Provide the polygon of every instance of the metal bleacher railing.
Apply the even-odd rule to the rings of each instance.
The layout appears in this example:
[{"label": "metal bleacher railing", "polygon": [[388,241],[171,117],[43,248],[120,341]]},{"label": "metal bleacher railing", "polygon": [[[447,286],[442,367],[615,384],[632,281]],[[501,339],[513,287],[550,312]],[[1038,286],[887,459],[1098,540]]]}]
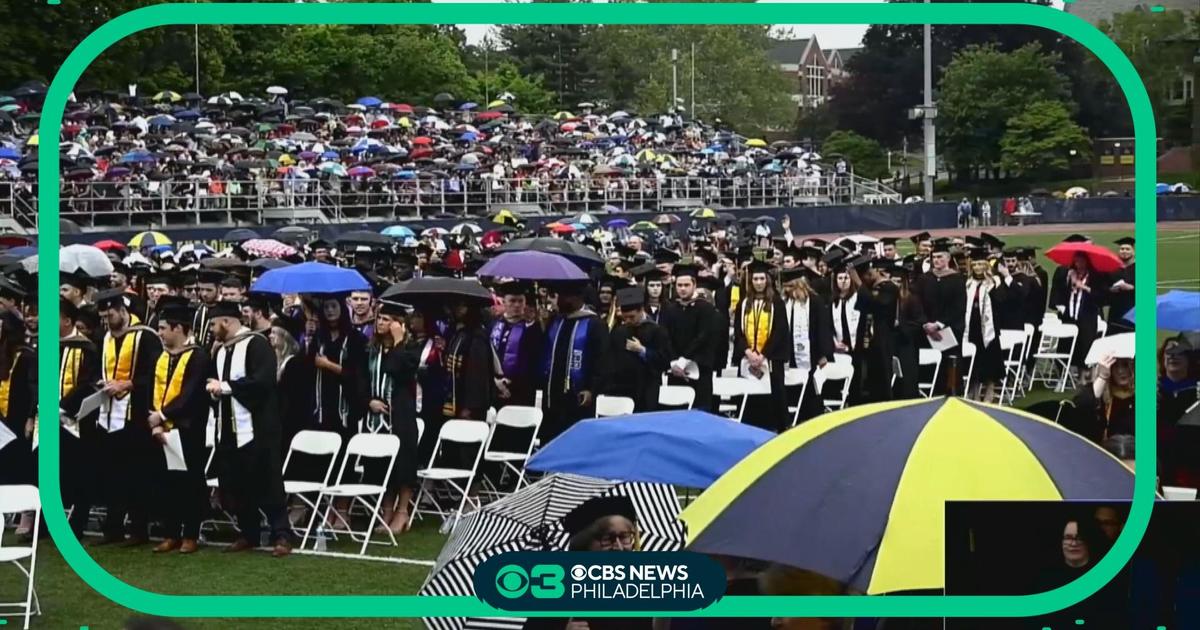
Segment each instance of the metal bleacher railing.
[{"label": "metal bleacher railing", "polygon": [[[597,213],[621,211],[683,212],[702,207],[726,210],[788,206],[900,203],[901,195],[884,185],[849,173],[840,177],[832,173],[815,176],[733,176],[717,178],[687,177],[642,178],[522,179],[469,178],[389,180],[260,178],[236,180],[64,181],[61,186],[60,215],[85,229],[203,225],[207,226],[303,222],[322,223],[389,219],[404,220],[438,215],[485,216],[506,207],[533,208],[548,214]],[[32,229],[37,220],[37,182],[0,180],[0,215],[10,227]]]}]

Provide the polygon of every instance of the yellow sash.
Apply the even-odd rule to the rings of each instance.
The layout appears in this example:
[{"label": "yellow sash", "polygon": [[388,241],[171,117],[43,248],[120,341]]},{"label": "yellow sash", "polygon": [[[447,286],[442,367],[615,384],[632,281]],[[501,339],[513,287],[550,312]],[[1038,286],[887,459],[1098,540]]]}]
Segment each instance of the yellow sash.
[{"label": "yellow sash", "polygon": [[[105,382],[118,381],[132,381],[135,357],[141,331],[130,331],[124,335],[119,349],[111,334],[106,336],[104,352],[104,378]],[[115,396],[119,399],[128,395],[128,391]],[[132,337],[132,343],[125,343],[126,339]]]},{"label": "yellow sash", "polygon": [[12,365],[7,378],[0,382],[0,415],[7,418],[9,412],[10,396],[11,388],[13,379],[16,373],[18,364],[23,353],[18,350],[14,356]]},{"label": "yellow sash", "polygon": [[70,395],[76,385],[76,381],[83,355],[82,349],[78,348],[67,348],[64,354],[60,369],[60,398]]},{"label": "yellow sash", "polygon": [[748,346],[756,353],[762,352],[769,337],[771,329],[773,311],[767,310],[762,301],[756,300],[752,307],[746,310],[743,322],[743,333]]},{"label": "yellow sash", "polygon": [[170,368],[171,355],[164,351],[157,360],[155,371],[154,410],[160,411],[181,394],[186,367],[194,350],[190,349],[182,353],[173,371]]},{"label": "yellow sash", "polygon": [[731,314],[735,312],[740,302],[740,288],[736,283],[731,286],[731,292],[730,312]]}]

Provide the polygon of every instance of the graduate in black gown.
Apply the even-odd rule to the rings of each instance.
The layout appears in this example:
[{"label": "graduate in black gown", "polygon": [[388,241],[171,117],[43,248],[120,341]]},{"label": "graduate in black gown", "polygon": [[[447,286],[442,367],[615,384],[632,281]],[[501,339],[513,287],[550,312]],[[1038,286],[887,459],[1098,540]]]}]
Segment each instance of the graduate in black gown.
[{"label": "graduate in black gown", "polygon": [[665,329],[648,318],[644,309],[644,290],[640,287],[628,287],[620,290],[617,295],[620,311],[620,324],[613,329],[608,336],[606,394],[633,399],[636,413],[655,411],[658,407],[658,397],[663,375],[668,369],[673,355],[669,338]]},{"label": "graduate in black gown", "polygon": [[155,554],[178,550],[183,555],[197,551],[201,522],[208,493],[205,476],[206,450],[206,432],[211,400],[204,388],[211,369],[209,353],[193,343],[191,327],[195,315],[184,297],[162,296],[155,302],[159,336],[163,344],[163,351],[156,362],[154,392],[148,421],[151,427],[151,434],[161,445],[166,445],[172,432],[178,434],[186,467],[185,471],[172,471],[163,465],[158,504],[162,507],[164,539],[154,550]]},{"label": "graduate in black gown", "polygon": [[235,514],[240,536],[225,552],[243,552],[259,545],[260,511],[266,515],[273,555],[279,557],[289,555],[292,548],[290,527],[285,510],[285,496],[281,471],[282,461],[277,396],[277,369],[274,351],[266,338],[242,326],[239,303],[222,301],[213,305],[209,312],[214,340],[219,343],[205,389],[212,398],[216,425],[216,460],[223,501],[229,501],[225,508]]},{"label": "graduate in black gown", "polygon": [[545,333],[531,315],[536,312],[529,308],[534,298],[530,285],[520,282],[510,282],[498,286],[496,290],[503,300],[503,313],[492,323],[489,333],[489,341],[495,356],[496,372],[494,376],[496,388],[496,406],[500,408],[509,405],[531,406],[535,404],[538,385],[534,376],[535,368],[541,357]]},{"label": "graduate in black gown", "polygon": [[[998,313],[1009,307],[1009,288],[1002,279],[993,275],[987,251],[977,249],[971,253],[970,274],[965,284],[964,339],[975,346],[975,354],[971,368],[971,378],[967,394],[977,400],[989,403],[994,402],[995,387],[1004,377],[1004,360],[1000,346],[1000,327]],[[1003,268],[1005,276],[1010,277],[1007,268]]]},{"label": "graduate in black gown", "polygon": [[651,268],[639,274],[638,279],[645,288],[646,296],[645,310],[647,318],[651,321],[665,327],[669,326],[674,316],[675,306],[670,298],[675,288],[668,282],[673,278],[659,268]]},{"label": "graduate in black gown", "polygon": [[408,307],[385,301],[381,305],[375,320],[376,333],[380,338],[383,349],[382,368],[386,377],[388,398],[382,411],[387,414],[392,433],[400,439],[400,449],[391,476],[385,483],[389,490],[389,497],[385,499],[383,519],[393,534],[404,532],[410,523],[409,507],[417,480],[416,471],[423,463],[418,460],[418,433],[416,403],[417,378],[421,346],[409,334],[407,323]]},{"label": "graduate in black gown", "polygon": [[859,381],[863,388],[862,401],[867,402],[880,402],[892,399],[893,363],[897,342],[899,288],[893,278],[897,270],[895,260],[879,258],[870,261],[864,285],[860,290],[858,304],[861,314],[860,341],[858,345],[863,359],[861,364],[865,372]]},{"label": "graduate in black gown", "polygon": [[1106,299],[1106,285],[1104,277],[1092,268],[1089,258],[1083,254],[1076,254],[1071,267],[1067,270],[1065,283],[1055,307],[1064,323],[1074,324],[1078,326],[1078,335],[1070,364],[1073,372],[1080,369],[1092,344],[1098,335],[1098,319]]},{"label": "graduate in black gown", "polygon": [[338,296],[324,296],[320,303],[321,310],[317,337],[308,350],[315,369],[316,427],[320,430],[333,431],[342,435],[344,444],[359,431],[359,421],[365,416],[367,387],[366,378],[367,359],[366,340],[353,328],[345,301]]},{"label": "graduate in black gown", "polygon": [[764,378],[769,382],[770,394],[749,396],[743,422],[777,432],[783,431],[791,423],[787,411],[784,371],[792,353],[792,340],[782,298],[776,293],[771,277],[772,265],[755,259],[748,266],[748,288],[738,305],[734,325],[734,360],[740,364],[739,371],[744,377]]},{"label": "graduate in black gown", "polygon": [[447,390],[443,406],[443,415],[448,419],[485,420],[491,402],[492,376],[494,368],[493,357],[487,333],[480,321],[480,309],[478,305],[461,301],[451,304],[453,332],[447,342],[443,360],[447,373]]},{"label": "graduate in black gown", "polygon": [[595,417],[595,397],[601,385],[599,380],[604,373],[604,354],[608,332],[607,323],[584,305],[582,297],[584,286],[579,283],[559,283],[555,288],[557,292],[557,314],[547,323],[547,336],[540,373],[542,383],[544,416],[541,441],[543,445],[580,420]]},{"label": "graduate in black gown", "polygon": [[912,285],[920,276],[918,269],[920,262],[915,255],[905,258],[896,274],[898,278],[898,320],[896,340],[895,356],[899,359],[901,370],[897,394],[900,399],[911,399],[920,396],[919,384],[922,380],[921,367],[919,363],[920,349],[926,342],[923,329],[926,319],[920,298],[912,289]]},{"label": "graduate in black gown", "polygon": [[[71,527],[77,538],[82,536],[97,487],[93,471],[96,443],[96,414],[92,413],[83,418],[77,416],[83,399],[95,393],[95,383],[100,379],[100,358],[98,349],[92,341],[77,331],[75,320],[80,310],[68,300],[60,297],[59,327],[60,343],[59,393],[60,418],[64,425],[60,430],[60,483],[64,506],[72,511],[70,519]],[[68,430],[67,425],[73,426],[74,431]]]},{"label": "graduate in black gown", "polygon": [[[721,339],[728,339],[727,328],[717,331],[719,314],[711,303],[698,299],[696,294],[699,269],[693,265],[676,265],[674,269],[676,301],[669,314],[669,322],[666,327],[673,356],[669,357],[669,384],[691,386],[696,393],[694,409],[711,409],[714,405],[712,398],[712,377],[716,366],[724,363],[727,341],[722,348]],[[698,378],[690,380],[682,366],[692,361],[698,366]]]},{"label": "graduate in black gown", "polygon": [[26,343],[26,327],[18,311],[7,309],[0,313],[0,419],[14,438],[0,449],[0,484],[36,484],[36,460],[32,442],[35,421],[37,359],[35,353]]},{"label": "graduate in black gown", "polygon": [[[926,319],[923,330],[927,338],[941,338],[950,331],[961,345],[965,313],[965,279],[958,271],[951,267],[949,245],[944,240],[934,244],[930,259],[930,271],[922,275],[917,286],[917,292],[920,296]],[[939,382],[934,384],[934,394],[943,394],[946,390],[946,384],[956,371],[949,368],[956,365],[960,350],[957,346],[943,351],[943,368],[939,373]],[[927,341],[923,347],[929,347]]]},{"label": "graduate in black gown", "polygon": [[1135,238],[1126,236],[1115,241],[1118,246],[1118,256],[1123,262],[1124,267],[1110,275],[1107,322],[1109,327],[1108,334],[1114,334],[1134,331],[1133,324],[1125,319],[1125,315],[1134,307],[1135,264]]}]

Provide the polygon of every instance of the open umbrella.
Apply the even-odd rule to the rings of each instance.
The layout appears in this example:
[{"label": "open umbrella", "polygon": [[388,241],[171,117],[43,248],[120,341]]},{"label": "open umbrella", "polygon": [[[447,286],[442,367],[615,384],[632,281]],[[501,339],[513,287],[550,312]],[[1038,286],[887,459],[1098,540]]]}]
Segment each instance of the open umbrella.
[{"label": "open umbrella", "polygon": [[413,230],[405,226],[399,225],[393,225],[382,230],[381,234],[393,238],[400,239],[412,237],[415,237]]},{"label": "open umbrella", "polygon": [[1093,269],[1101,273],[1111,273],[1123,268],[1123,262],[1115,253],[1101,246],[1092,243],[1078,242],[1071,243],[1061,243],[1047,250],[1046,257],[1052,261],[1064,266],[1070,266],[1073,262],[1074,257],[1078,254],[1082,254],[1087,257]]},{"label": "open umbrella", "polygon": [[104,239],[106,240],[99,241],[93,244],[93,246],[104,251],[115,250],[120,252],[124,252],[128,250],[128,247],[123,243],[110,239]]},{"label": "open umbrella", "polygon": [[308,228],[300,226],[286,226],[278,229],[272,233],[271,238],[285,243],[294,244],[301,244],[311,240],[312,235],[312,231]]},{"label": "open umbrella", "polygon": [[482,228],[474,223],[465,222],[455,225],[450,231],[451,234],[460,235],[465,233],[478,234],[482,233]]},{"label": "open umbrella", "polygon": [[365,278],[355,270],[317,262],[309,262],[265,272],[252,286],[250,291],[279,294],[320,293],[339,293],[358,290],[370,290],[370,285]]},{"label": "open umbrella", "polygon": [[276,258],[259,258],[248,263],[247,266],[252,269],[266,271],[288,267],[289,267],[293,264]]},{"label": "open umbrella", "polygon": [[489,261],[478,270],[477,275],[484,277],[505,277],[521,280],[544,281],[585,281],[589,278],[586,273],[564,256],[535,251],[505,252]]},{"label": "open umbrella", "polygon": [[517,226],[520,222],[518,217],[509,210],[503,209],[491,218],[492,222],[502,225]]},{"label": "open umbrella", "polygon": [[1134,333],[1120,333],[1099,338],[1094,341],[1088,351],[1084,363],[1088,366],[1094,365],[1107,355],[1111,355],[1118,359],[1133,359],[1135,352],[1135,344]]},{"label": "open umbrella", "polygon": [[[569,537],[561,520],[588,499],[601,496],[627,496],[634,505],[643,551],[678,551],[682,545],[682,529],[677,520],[679,509],[674,489],[666,485],[611,481],[566,474],[554,474],[546,477],[466,516],[458,522],[439,555],[428,579],[418,593],[422,596],[474,596],[472,575],[482,562],[500,553],[519,551],[566,550]],[[426,618],[426,625],[433,630],[461,630],[468,627],[468,618]],[[522,628],[523,619],[488,620],[487,628]]]},{"label": "open umbrella", "polygon": [[222,238],[222,241],[229,243],[240,243],[248,240],[260,238],[259,236],[255,231],[245,228],[237,228],[227,232]]},{"label": "open umbrella", "polygon": [[625,219],[614,219],[609,221],[605,224],[607,228],[611,229],[624,228],[629,226],[629,221]]},{"label": "open umbrella", "polygon": [[[1194,331],[1200,331],[1200,291],[1171,290],[1164,294],[1158,295],[1156,299],[1156,327],[1163,330],[1189,332]],[[1124,318],[1133,324],[1136,309],[1130,309]]]},{"label": "open umbrella", "polygon": [[364,245],[370,247],[376,247],[387,248],[393,246],[393,240],[389,237],[372,231],[364,230],[356,230],[339,235],[335,240],[339,248],[345,249],[356,246]]},{"label": "open umbrella", "polygon": [[604,264],[604,259],[593,249],[569,240],[547,237],[516,239],[501,246],[499,252],[506,252],[531,250],[565,256],[585,270],[595,266]]},{"label": "open umbrella", "polygon": [[711,208],[702,208],[693,211],[689,214],[692,218],[701,219],[717,219],[717,212]]},{"label": "open umbrella", "polygon": [[241,248],[249,254],[259,257],[276,258],[280,258],[297,255],[299,250],[292,246],[275,239],[265,239],[258,238],[245,241],[241,243]]},{"label": "open umbrella", "polygon": [[492,294],[476,280],[436,277],[420,277],[409,281],[397,283],[385,290],[380,299],[412,304],[424,300],[428,300],[444,302],[451,299],[462,299],[482,305],[490,305],[494,302]]},{"label": "open umbrella", "polygon": [[62,248],[59,252],[59,271],[71,274],[82,274],[92,278],[106,278],[113,272],[113,266],[111,261],[103,250],[91,245],[73,244]]},{"label": "open umbrella", "polygon": [[137,248],[149,247],[161,245],[169,245],[172,243],[171,239],[161,232],[151,231],[143,231],[132,237],[128,243],[130,247]]},{"label": "open umbrella", "polygon": [[944,503],[949,500],[1130,500],[1133,494],[1134,473],[1096,444],[1053,423],[1021,411],[952,398],[868,404],[824,415],[802,424],[762,446],[719,479],[681,514],[689,530],[689,550],[774,562],[822,574],[867,594],[944,588]]},{"label": "open umbrella", "polygon": [[679,223],[681,222],[681,218],[673,214],[659,214],[654,218],[653,223],[660,225],[669,225]]},{"label": "open umbrella", "polygon": [[661,231],[660,226],[650,221],[640,221],[631,225],[630,229],[634,231]]},{"label": "open umbrella", "polygon": [[527,464],[527,470],[571,473],[606,479],[668,484],[690,488],[706,488],[741,460],[775,436],[772,432],[700,411],[688,410],[635,414],[626,416],[585,420],[576,424],[541,448]]}]

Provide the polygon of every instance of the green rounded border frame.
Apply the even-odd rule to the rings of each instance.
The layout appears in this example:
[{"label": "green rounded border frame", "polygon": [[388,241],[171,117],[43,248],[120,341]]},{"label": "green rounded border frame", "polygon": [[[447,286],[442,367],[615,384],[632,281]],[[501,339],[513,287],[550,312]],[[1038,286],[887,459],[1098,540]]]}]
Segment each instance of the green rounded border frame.
[{"label": "green rounded border frame", "polygon": [[[87,66],[113,43],[136,31],[175,24],[439,24],[443,23],[720,24],[818,23],[823,24],[953,24],[1038,26],[1056,31],[1086,47],[1105,64],[1123,90],[1133,118],[1136,142],[1135,183],[1136,236],[1143,256],[1136,272],[1135,304],[1139,313],[1155,313],[1156,239],[1154,119],[1148,95],[1133,65],[1113,42],[1082,19],[1048,7],[1020,4],[881,4],[864,11],[862,5],[829,3],[720,4],[716,3],[603,4],[467,4],[163,4],[130,11],[104,24],[77,46],[62,64],[48,91],[39,131],[42,138],[57,137],[68,97]],[[181,617],[365,618],[505,615],[473,597],[315,595],[306,596],[168,595],[143,590],[121,581],[95,562],[72,535],[63,510],[58,478],[59,452],[57,377],[59,341],[55,328],[44,325],[39,332],[40,475],[46,518],[52,538],[69,565],[96,591],[120,605],[148,614]],[[1146,530],[1155,498],[1155,477],[1143,472],[1136,477],[1134,499],[1127,525],[1111,551],[1091,572],[1056,590],[1029,596],[825,596],[725,597],[707,609],[691,613],[645,613],[651,616],[870,616],[1027,617],[1063,609],[1091,595],[1112,579],[1132,556]],[[59,160],[39,159],[39,253],[57,265],[59,245]],[[1156,335],[1153,327],[1142,325],[1136,331],[1138,404],[1135,423],[1138,433],[1152,435],[1156,427],[1154,398]],[[57,307],[56,275],[44,272],[39,279],[39,311],[47,314]],[[1139,471],[1155,470],[1155,440],[1138,440],[1136,458]],[[620,611],[585,612],[590,616],[622,616]]]}]

